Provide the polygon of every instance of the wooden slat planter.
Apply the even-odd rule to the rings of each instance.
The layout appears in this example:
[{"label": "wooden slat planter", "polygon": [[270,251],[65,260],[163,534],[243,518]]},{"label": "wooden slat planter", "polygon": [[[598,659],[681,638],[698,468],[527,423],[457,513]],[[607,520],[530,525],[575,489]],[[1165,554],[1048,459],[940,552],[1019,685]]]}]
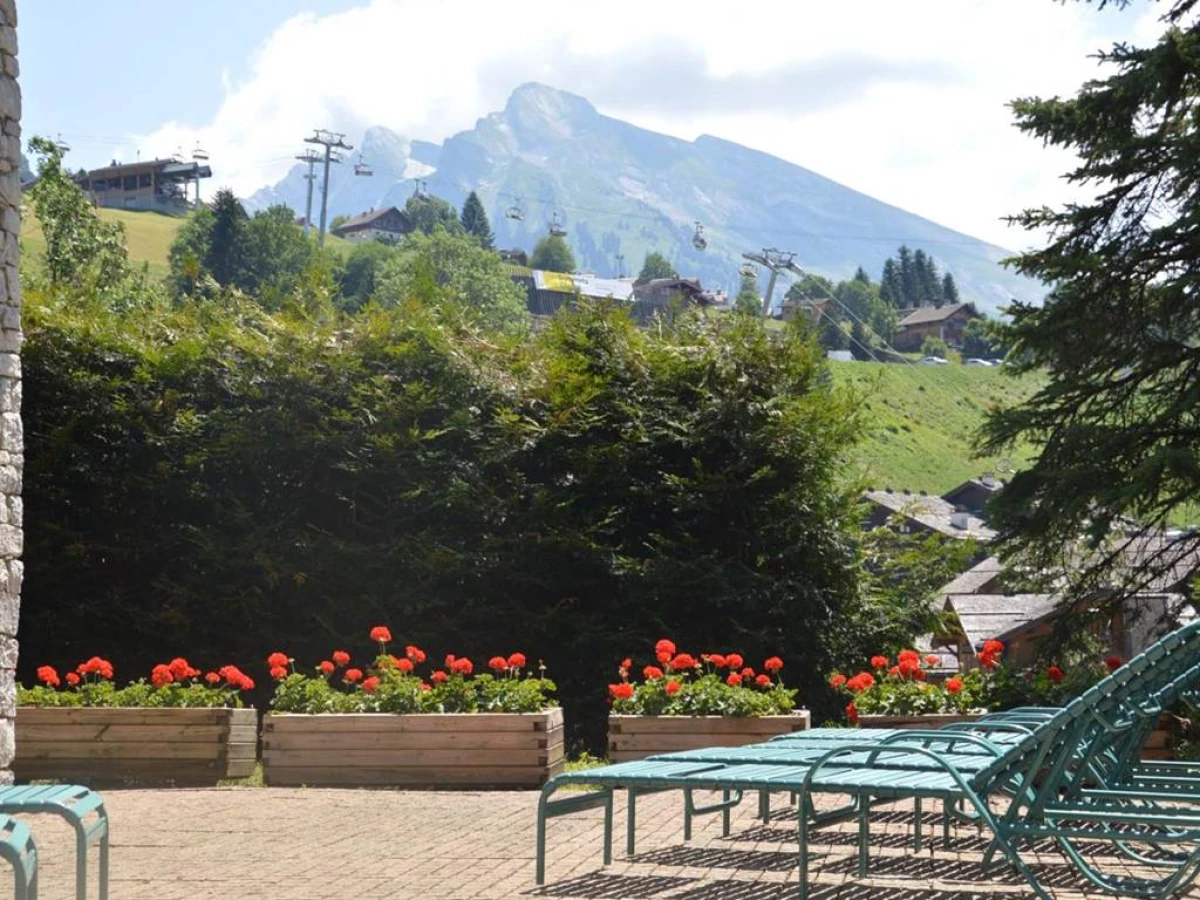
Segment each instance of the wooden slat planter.
[{"label": "wooden slat planter", "polygon": [[267,714],[264,718],[263,741],[264,780],[270,785],[513,788],[537,787],[562,770],[564,755],[563,710],[556,708],[537,713],[521,714],[487,713],[443,714]]},{"label": "wooden slat planter", "polygon": [[866,728],[936,729],[944,725],[961,722],[969,722],[977,720],[986,713],[964,714],[951,713],[949,714],[889,715],[860,715],[859,720],[859,727]]},{"label": "wooden slat planter", "polygon": [[738,746],[763,741],[778,735],[808,729],[810,725],[810,713],[805,709],[789,715],[755,717],[610,715],[608,722],[608,760],[618,762],[641,759],[653,754],[718,746]]},{"label": "wooden slat planter", "polygon": [[245,777],[254,772],[257,755],[257,712],[253,709],[203,708],[48,708],[18,707],[16,718],[16,755],[12,765],[17,781],[44,780],[82,783],[98,787],[119,785],[192,786],[214,785],[222,779]]}]

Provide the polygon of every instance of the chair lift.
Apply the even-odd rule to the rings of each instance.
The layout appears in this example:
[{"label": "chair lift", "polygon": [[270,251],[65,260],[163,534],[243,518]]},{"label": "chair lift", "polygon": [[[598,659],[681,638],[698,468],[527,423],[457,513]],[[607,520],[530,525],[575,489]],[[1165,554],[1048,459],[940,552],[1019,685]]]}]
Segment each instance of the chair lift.
[{"label": "chair lift", "polygon": [[513,204],[509,206],[505,213],[506,218],[518,221],[523,221],[524,215],[521,203],[521,198],[518,196]]},{"label": "chair lift", "polygon": [[556,210],[552,215],[552,219],[548,230],[551,237],[565,237],[567,233],[566,229],[560,221]]},{"label": "chair lift", "polygon": [[757,275],[754,265],[749,262],[744,262],[740,267],[740,275],[744,277],[753,277]]},{"label": "chair lift", "polygon": [[418,200],[425,201],[429,199],[429,196],[425,188],[425,183],[422,179],[415,182],[413,198]]},{"label": "chair lift", "polygon": [[692,241],[694,248],[699,251],[704,251],[707,247],[707,241],[703,233],[703,226],[699,221],[695,221],[695,232]]},{"label": "chair lift", "polygon": [[360,153],[358,161],[354,166],[354,175],[368,177],[373,176],[373,168],[368,164],[363,161],[362,153]]},{"label": "chair lift", "polygon": [[208,152],[204,150],[198,142],[197,143],[192,152],[192,159],[196,162],[205,162],[209,160],[209,156]]}]

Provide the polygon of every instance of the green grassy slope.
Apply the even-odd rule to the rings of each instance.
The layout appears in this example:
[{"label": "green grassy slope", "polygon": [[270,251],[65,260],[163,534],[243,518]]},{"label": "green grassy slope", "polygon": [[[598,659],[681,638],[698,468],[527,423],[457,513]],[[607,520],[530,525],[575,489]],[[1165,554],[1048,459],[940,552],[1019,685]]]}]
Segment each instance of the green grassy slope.
[{"label": "green grassy slope", "polygon": [[[99,215],[106,222],[119,222],[124,226],[126,245],[130,259],[136,266],[147,262],[151,276],[162,277],[168,273],[168,254],[171,243],[186,219],[157,213],[107,209],[99,209]],[[31,208],[22,224],[22,251],[33,262],[45,251],[45,242],[35,213]],[[327,234],[326,246],[343,256],[347,255],[353,245],[341,238]]]},{"label": "green grassy slope", "polygon": [[[1038,384],[1031,378],[1015,379],[997,368],[835,362],[830,365],[836,380],[860,393],[865,402],[868,433],[857,453],[867,483],[873,487],[943,492],[980,473],[1004,468],[1002,459],[973,457],[971,439],[989,406],[1008,406],[1029,396]],[[1022,448],[1008,460],[1017,469],[1028,456],[1028,448]]]}]

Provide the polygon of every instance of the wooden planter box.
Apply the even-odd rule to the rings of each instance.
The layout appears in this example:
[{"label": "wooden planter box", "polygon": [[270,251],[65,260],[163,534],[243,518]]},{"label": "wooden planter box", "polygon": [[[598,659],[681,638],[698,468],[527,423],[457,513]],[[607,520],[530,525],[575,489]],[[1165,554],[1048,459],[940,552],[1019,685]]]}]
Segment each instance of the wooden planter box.
[{"label": "wooden planter box", "polygon": [[961,722],[970,722],[979,719],[984,713],[964,714],[951,713],[947,714],[887,715],[881,714],[863,715],[859,716],[859,728],[865,728],[937,729],[944,725]]},{"label": "wooden planter box", "polygon": [[215,784],[222,779],[251,776],[257,759],[257,712],[253,709],[205,708],[48,708],[18,707],[16,718],[16,754],[12,765],[17,781],[44,780],[81,783],[89,786],[148,785],[202,786]]},{"label": "wooden planter box", "polygon": [[737,746],[764,741],[781,734],[805,730],[811,726],[809,710],[800,710],[788,715],[755,717],[610,715],[608,722],[608,758],[612,763],[640,759],[654,754],[718,746]]},{"label": "wooden planter box", "polygon": [[512,788],[536,788],[562,770],[564,755],[563,713],[560,707],[530,714],[480,713],[448,714],[267,714],[264,718],[263,745],[264,779],[269,785]]}]

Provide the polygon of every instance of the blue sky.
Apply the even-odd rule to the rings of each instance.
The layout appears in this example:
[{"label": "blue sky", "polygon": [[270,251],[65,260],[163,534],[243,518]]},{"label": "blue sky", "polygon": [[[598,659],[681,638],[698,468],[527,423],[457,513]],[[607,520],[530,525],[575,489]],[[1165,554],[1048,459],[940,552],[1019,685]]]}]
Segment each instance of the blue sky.
[{"label": "blue sky", "polygon": [[1014,130],[1008,103],[1016,96],[1070,94],[1098,70],[1088,56],[1118,40],[1151,41],[1160,33],[1162,4],[1136,0],[1124,11],[1056,0],[857,0],[853,4],[813,0],[741,0],[732,29],[729,7],[684,0],[607,0],[603,7],[560,0],[511,0],[505,4],[452,0],[18,0],[25,134],[61,135],[73,147],[67,165],[87,167],[204,146],[216,175],[205,190],[227,185],[244,196],[282,177],[314,127],[343,131],[356,143],[366,127],[383,124],[405,137],[440,141],[502,106],[515,86],[533,80],[586,96],[604,113],[687,140],[709,133],[769,152],[882,200],[1002,246],[1020,246],[1001,218],[1026,206],[1058,203],[1071,196],[1060,178],[1073,161]]}]

